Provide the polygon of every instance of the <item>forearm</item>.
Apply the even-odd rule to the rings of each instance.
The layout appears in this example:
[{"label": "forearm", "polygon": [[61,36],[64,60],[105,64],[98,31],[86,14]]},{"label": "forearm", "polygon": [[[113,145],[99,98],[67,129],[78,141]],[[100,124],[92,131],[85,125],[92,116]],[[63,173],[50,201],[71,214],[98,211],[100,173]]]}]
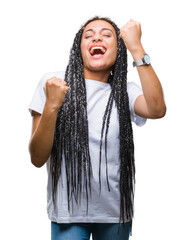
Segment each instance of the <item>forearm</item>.
[{"label": "forearm", "polygon": [[49,106],[46,103],[42,114],[40,120],[35,129],[30,141],[29,148],[32,163],[37,167],[39,167],[43,166],[48,159],[50,155],[52,149],[54,137],[55,127],[57,117],[57,113],[58,111],[53,109]]},{"label": "forearm", "polygon": [[[148,111],[153,118],[163,117],[165,115],[166,109],[165,103],[164,100],[163,92],[161,84],[156,74],[151,65],[147,66],[141,66],[137,67],[137,69],[141,83],[144,95],[147,105]],[[133,56],[134,61],[136,61],[142,58],[145,52],[141,44],[140,46],[139,46],[133,50],[131,50],[132,58]]]}]

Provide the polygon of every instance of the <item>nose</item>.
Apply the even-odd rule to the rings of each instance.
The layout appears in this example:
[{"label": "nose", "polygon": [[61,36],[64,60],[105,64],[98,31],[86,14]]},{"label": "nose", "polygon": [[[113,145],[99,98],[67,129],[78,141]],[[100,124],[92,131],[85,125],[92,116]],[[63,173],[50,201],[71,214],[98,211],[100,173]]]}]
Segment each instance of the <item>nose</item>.
[{"label": "nose", "polygon": [[93,42],[103,41],[102,40],[102,39],[101,35],[94,35]]}]

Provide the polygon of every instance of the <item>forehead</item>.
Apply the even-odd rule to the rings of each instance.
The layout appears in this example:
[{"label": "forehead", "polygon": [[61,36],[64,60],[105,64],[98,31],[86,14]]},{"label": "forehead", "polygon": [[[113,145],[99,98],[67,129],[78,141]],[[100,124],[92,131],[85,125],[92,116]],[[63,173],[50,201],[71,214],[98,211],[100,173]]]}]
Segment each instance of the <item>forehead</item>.
[{"label": "forehead", "polygon": [[96,31],[101,30],[103,28],[107,28],[111,30],[115,33],[115,29],[114,28],[111,24],[106,21],[102,20],[96,20],[91,22],[87,25],[86,26],[84,30],[84,32],[88,30],[88,29],[92,29]]}]

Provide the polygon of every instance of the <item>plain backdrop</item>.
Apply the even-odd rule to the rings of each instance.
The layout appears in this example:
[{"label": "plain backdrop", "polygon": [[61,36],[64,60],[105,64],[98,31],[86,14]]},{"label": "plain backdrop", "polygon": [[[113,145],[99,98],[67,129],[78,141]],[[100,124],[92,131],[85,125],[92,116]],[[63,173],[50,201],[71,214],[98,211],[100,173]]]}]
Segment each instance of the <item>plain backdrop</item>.
[{"label": "plain backdrop", "polygon": [[[138,240],[168,240],[179,239],[195,240],[194,228],[195,204],[194,186],[195,182],[195,163],[194,142],[195,131],[194,122],[195,116],[194,77],[194,58],[195,54],[194,45],[195,40],[194,29],[195,18],[193,1],[166,0],[162,1],[149,0],[131,1],[109,1],[89,1],[36,0],[32,1],[16,0],[18,1],[8,0],[0,3],[0,97],[0,109],[1,113],[0,134],[1,145],[0,156],[0,217],[1,239],[26,239],[30,240],[39,239],[50,239],[50,222],[47,216],[46,207],[46,195],[47,175],[45,166],[37,170],[31,163],[28,150],[32,121],[28,108],[37,85],[42,76],[47,72],[65,70],[73,40],[76,33],[84,22],[95,15],[107,16],[114,20],[120,28],[132,18],[142,24],[142,43],[146,52],[150,55],[153,67],[162,83],[167,107],[167,114],[163,119],[155,120],[148,120],[144,128],[133,125],[134,133],[136,161],[136,178],[135,215],[133,227],[133,236],[129,239]],[[128,81],[133,81],[140,85],[138,74],[136,69],[132,67],[132,57],[128,53]]]}]

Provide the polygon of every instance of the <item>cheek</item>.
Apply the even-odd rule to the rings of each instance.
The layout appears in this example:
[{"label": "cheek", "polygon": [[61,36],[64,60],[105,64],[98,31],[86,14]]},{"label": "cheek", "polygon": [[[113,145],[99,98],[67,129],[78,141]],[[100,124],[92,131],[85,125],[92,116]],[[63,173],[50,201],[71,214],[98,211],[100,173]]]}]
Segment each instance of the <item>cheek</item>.
[{"label": "cheek", "polygon": [[80,44],[82,59],[84,57],[85,53],[85,48],[86,48],[84,43],[83,42],[82,40],[81,42],[81,46]]},{"label": "cheek", "polygon": [[111,53],[113,61],[114,60],[115,61],[117,57],[117,46],[115,45],[112,49]]},{"label": "cheek", "polygon": [[81,43],[81,56],[83,61],[83,65],[84,65],[88,62],[88,58],[87,53],[88,55],[88,50],[86,49],[88,49],[86,44]]},{"label": "cheek", "polygon": [[83,63],[83,65],[85,65],[87,57],[86,54],[87,53],[82,50],[81,51],[81,55]]},{"label": "cheek", "polygon": [[81,43],[80,49],[81,47],[81,53],[83,59],[84,54],[83,47]]}]

